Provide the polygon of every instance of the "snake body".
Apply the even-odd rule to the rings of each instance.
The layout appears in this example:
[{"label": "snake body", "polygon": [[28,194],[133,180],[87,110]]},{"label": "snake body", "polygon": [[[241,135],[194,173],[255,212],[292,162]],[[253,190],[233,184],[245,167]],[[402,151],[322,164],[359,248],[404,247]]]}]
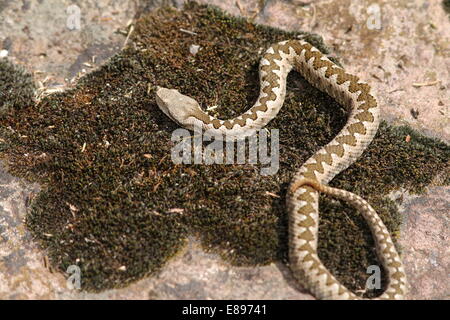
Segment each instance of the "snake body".
[{"label": "snake body", "polygon": [[316,48],[304,40],[288,40],[273,45],[267,49],[260,62],[260,94],[257,101],[250,109],[234,119],[226,120],[217,119],[204,112],[195,100],[180,93],[176,90],[157,87],[156,100],[159,107],[165,114],[182,126],[192,130],[197,126],[223,134],[232,139],[237,139],[250,135],[256,130],[262,128],[277,115],[285,100],[287,75],[293,68],[311,84],[329,95],[346,108],[349,114],[347,122],[334,139],[308,159],[294,175],[287,193],[287,207],[289,215],[289,264],[295,277],[304,284],[318,299],[359,299],[359,297],[344,286],[329,272],[318,257],[317,251],[319,216],[318,199],[320,191],[348,202],[360,211],[369,225],[376,244],[377,254],[386,272],[388,280],[387,289],[377,298],[382,299],[403,299],[406,293],[406,278],[402,263],[387,229],[373,208],[362,198],[350,192],[325,186],[329,181],[357,159],[372,140],[378,128],[379,122],[379,108],[375,99],[370,93],[370,86],[333,63]]}]

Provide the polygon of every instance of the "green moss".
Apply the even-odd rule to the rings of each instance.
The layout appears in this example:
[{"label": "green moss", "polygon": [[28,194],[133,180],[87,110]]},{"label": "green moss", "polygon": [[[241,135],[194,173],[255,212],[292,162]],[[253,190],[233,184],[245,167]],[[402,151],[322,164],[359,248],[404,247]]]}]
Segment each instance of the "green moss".
[{"label": "green moss", "polygon": [[[258,75],[259,51],[278,41],[302,35],[326,53],[320,38],[302,33],[290,33],[253,24],[245,20],[233,18],[216,9],[189,3],[183,11],[163,9],[142,17],[136,24],[131,45],[96,71],[85,76],[73,90],[47,97],[37,104],[29,103],[10,104],[0,119],[3,129],[1,154],[11,173],[40,183],[44,189],[34,200],[26,222],[33,235],[48,252],[52,264],[62,271],[72,264],[78,264],[82,271],[82,288],[92,291],[121,286],[156,271],[183,246],[189,234],[197,235],[208,249],[218,252],[235,265],[252,265],[287,259],[287,217],[284,198],[287,186],[293,174],[313,152],[333,138],[347,120],[343,108],[326,95],[313,88],[294,72],[288,76],[288,91],[285,105],[268,128],[280,128],[280,170],[276,175],[264,177],[254,165],[175,165],[170,159],[172,131],[178,127],[156,107],[154,96],[156,85],[176,88],[200,101],[203,106],[219,104],[217,114],[224,118],[232,117],[247,109],[255,100],[259,91]],[[335,179],[332,184],[360,194],[374,205],[392,232],[398,234],[400,219],[395,204],[386,196],[401,187],[414,192],[420,191],[447,168],[450,148],[441,142],[424,137],[408,128],[393,128],[383,123],[376,138],[362,158]],[[319,255],[344,284],[353,289],[364,287],[367,265],[376,264],[370,234],[360,215],[342,203],[322,197],[320,203],[321,216]],[[195,57],[189,54],[190,44],[200,45],[201,49]],[[15,81],[5,80],[2,85],[13,85]],[[179,29],[190,30],[198,35],[187,34]],[[410,135],[411,141],[405,142],[406,135]],[[448,184],[448,174],[443,178]]]},{"label": "green moss", "polygon": [[21,109],[27,105],[34,103],[34,93],[35,87],[31,75],[22,68],[12,64],[5,58],[1,58],[0,61],[0,113],[4,113],[5,110],[16,109],[16,110]]},{"label": "green moss", "polygon": [[450,13],[450,0],[443,0],[442,4],[443,3],[444,10],[448,13]]}]

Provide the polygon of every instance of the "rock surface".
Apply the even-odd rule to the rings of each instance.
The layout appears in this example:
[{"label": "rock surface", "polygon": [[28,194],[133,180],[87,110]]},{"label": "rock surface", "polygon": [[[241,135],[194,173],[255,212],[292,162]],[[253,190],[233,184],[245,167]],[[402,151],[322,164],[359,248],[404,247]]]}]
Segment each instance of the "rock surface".
[{"label": "rock surface", "polygon": [[[312,31],[323,36],[326,43],[340,58],[346,69],[371,83],[382,109],[383,117],[394,124],[407,123],[426,134],[449,141],[449,69],[448,65],[450,20],[439,1],[353,1],[349,0],[309,1],[309,5],[303,6],[303,1],[240,1],[226,3],[214,0],[200,2],[214,4],[233,14],[253,18],[256,22],[290,30]],[[31,240],[23,224],[26,208],[39,186],[23,184],[0,168],[0,299],[258,299],[312,299],[293,280],[286,266],[278,264],[260,267],[242,268],[230,266],[215,255],[203,252],[195,239],[165,267],[159,275],[144,279],[125,288],[106,291],[98,294],[70,291],[62,274],[53,272],[46,267],[45,254]],[[14,62],[25,66],[34,76],[43,90],[71,87],[74,78],[96,66],[120,49],[126,41],[126,36],[114,32],[119,28],[124,29],[138,11],[159,6],[161,1],[151,1],[142,6],[135,6],[133,1],[85,1],[80,5],[81,29],[70,30],[71,21],[67,19],[77,11],[69,8],[73,1],[42,0],[37,2],[23,1],[0,1],[0,51]],[[400,243],[403,247],[403,257],[411,288],[409,299],[450,299],[449,223],[450,191],[448,187],[430,187],[426,195],[412,196],[398,191],[393,197],[404,197],[401,206],[404,222]],[[179,6],[181,0],[172,2]]]}]

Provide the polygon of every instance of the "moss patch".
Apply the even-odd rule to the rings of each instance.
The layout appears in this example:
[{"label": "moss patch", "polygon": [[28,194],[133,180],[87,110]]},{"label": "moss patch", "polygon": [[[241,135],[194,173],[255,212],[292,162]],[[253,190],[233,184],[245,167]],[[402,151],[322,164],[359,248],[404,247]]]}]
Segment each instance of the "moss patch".
[{"label": "moss patch", "polygon": [[449,14],[450,14],[450,0],[443,0],[443,2],[442,2],[444,10]]},{"label": "moss patch", "polygon": [[28,105],[34,104],[34,93],[35,87],[31,75],[22,68],[11,64],[5,57],[0,60],[0,114],[8,110],[19,110]]},{"label": "moss patch", "polygon": [[[288,76],[288,90],[285,106],[268,127],[280,129],[280,171],[274,176],[261,176],[258,165],[175,165],[170,159],[172,131],[178,127],[157,108],[154,97],[156,85],[176,88],[198,100],[203,106],[219,104],[216,114],[223,118],[236,116],[254,103],[259,91],[258,74],[259,52],[273,43],[301,35],[326,52],[320,38],[301,33],[290,33],[253,24],[245,20],[233,18],[216,9],[189,3],[184,10],[163,9],[142,17],[137,23],[129,47],[94,72],[82,78],[75,89],[47,97],[37,104],[21,100],[18,104],[2,101],[1,155],[11,173],[40,183],[44,188],[34,200],[25,222],[33,235],[47,250],[51,263],[63,272],[73,263],[81,267],[83,289],[94,291],[121,286],[155,272],[184,245],[187,236],[192,233],[201,239],[205,247],[215,251],[236,265],[252,265],[287,259],[287,218],[284,198],[287,186],[294,172],[316,150],[334,137],[347,120],[343,108],[328,96],[313,88],[295,71]],[[448,166],[450,147],[439,141],[424,137],[406,127],[396,128],[382,124],[377,136],[360,160],[333,180],[332,185],[360,194],[374,205],[391,231],[397,235],[400,219],[394,202],[387,197],[388,193],[401,187],[413,191],[420,191]],[[321,212],[319,254],[324,262],[341,281],[351,289],[364,288],[367,266],[377,263],[369,230],[359,214],[341,202],[322,197],[319,204]],[[189,48],[193,43],[202,47],[195,57],[189,54]],[[11,78],[0,84],[17,88],[18,82]],[[8,64],[0,64],[2,75]],[[6,100],[18,99],[15,94]]]}]

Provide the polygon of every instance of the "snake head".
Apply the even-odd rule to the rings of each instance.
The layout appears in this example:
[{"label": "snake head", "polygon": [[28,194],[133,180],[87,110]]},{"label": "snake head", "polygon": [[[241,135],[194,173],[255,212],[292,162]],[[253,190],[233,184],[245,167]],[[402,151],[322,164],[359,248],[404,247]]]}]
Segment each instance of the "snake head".
[{"label": "snake head", "polygon": [[203,113],[197,101],[187,96],[182,94],[177,90],[173,89],[169,89],[161,87],[157,87],[156,96],[156,101],[158,106],[167,116],[180,125],[185,127],[189,127],[192,122],[188,120],[189,117],[196,116],[198,119]]}]

